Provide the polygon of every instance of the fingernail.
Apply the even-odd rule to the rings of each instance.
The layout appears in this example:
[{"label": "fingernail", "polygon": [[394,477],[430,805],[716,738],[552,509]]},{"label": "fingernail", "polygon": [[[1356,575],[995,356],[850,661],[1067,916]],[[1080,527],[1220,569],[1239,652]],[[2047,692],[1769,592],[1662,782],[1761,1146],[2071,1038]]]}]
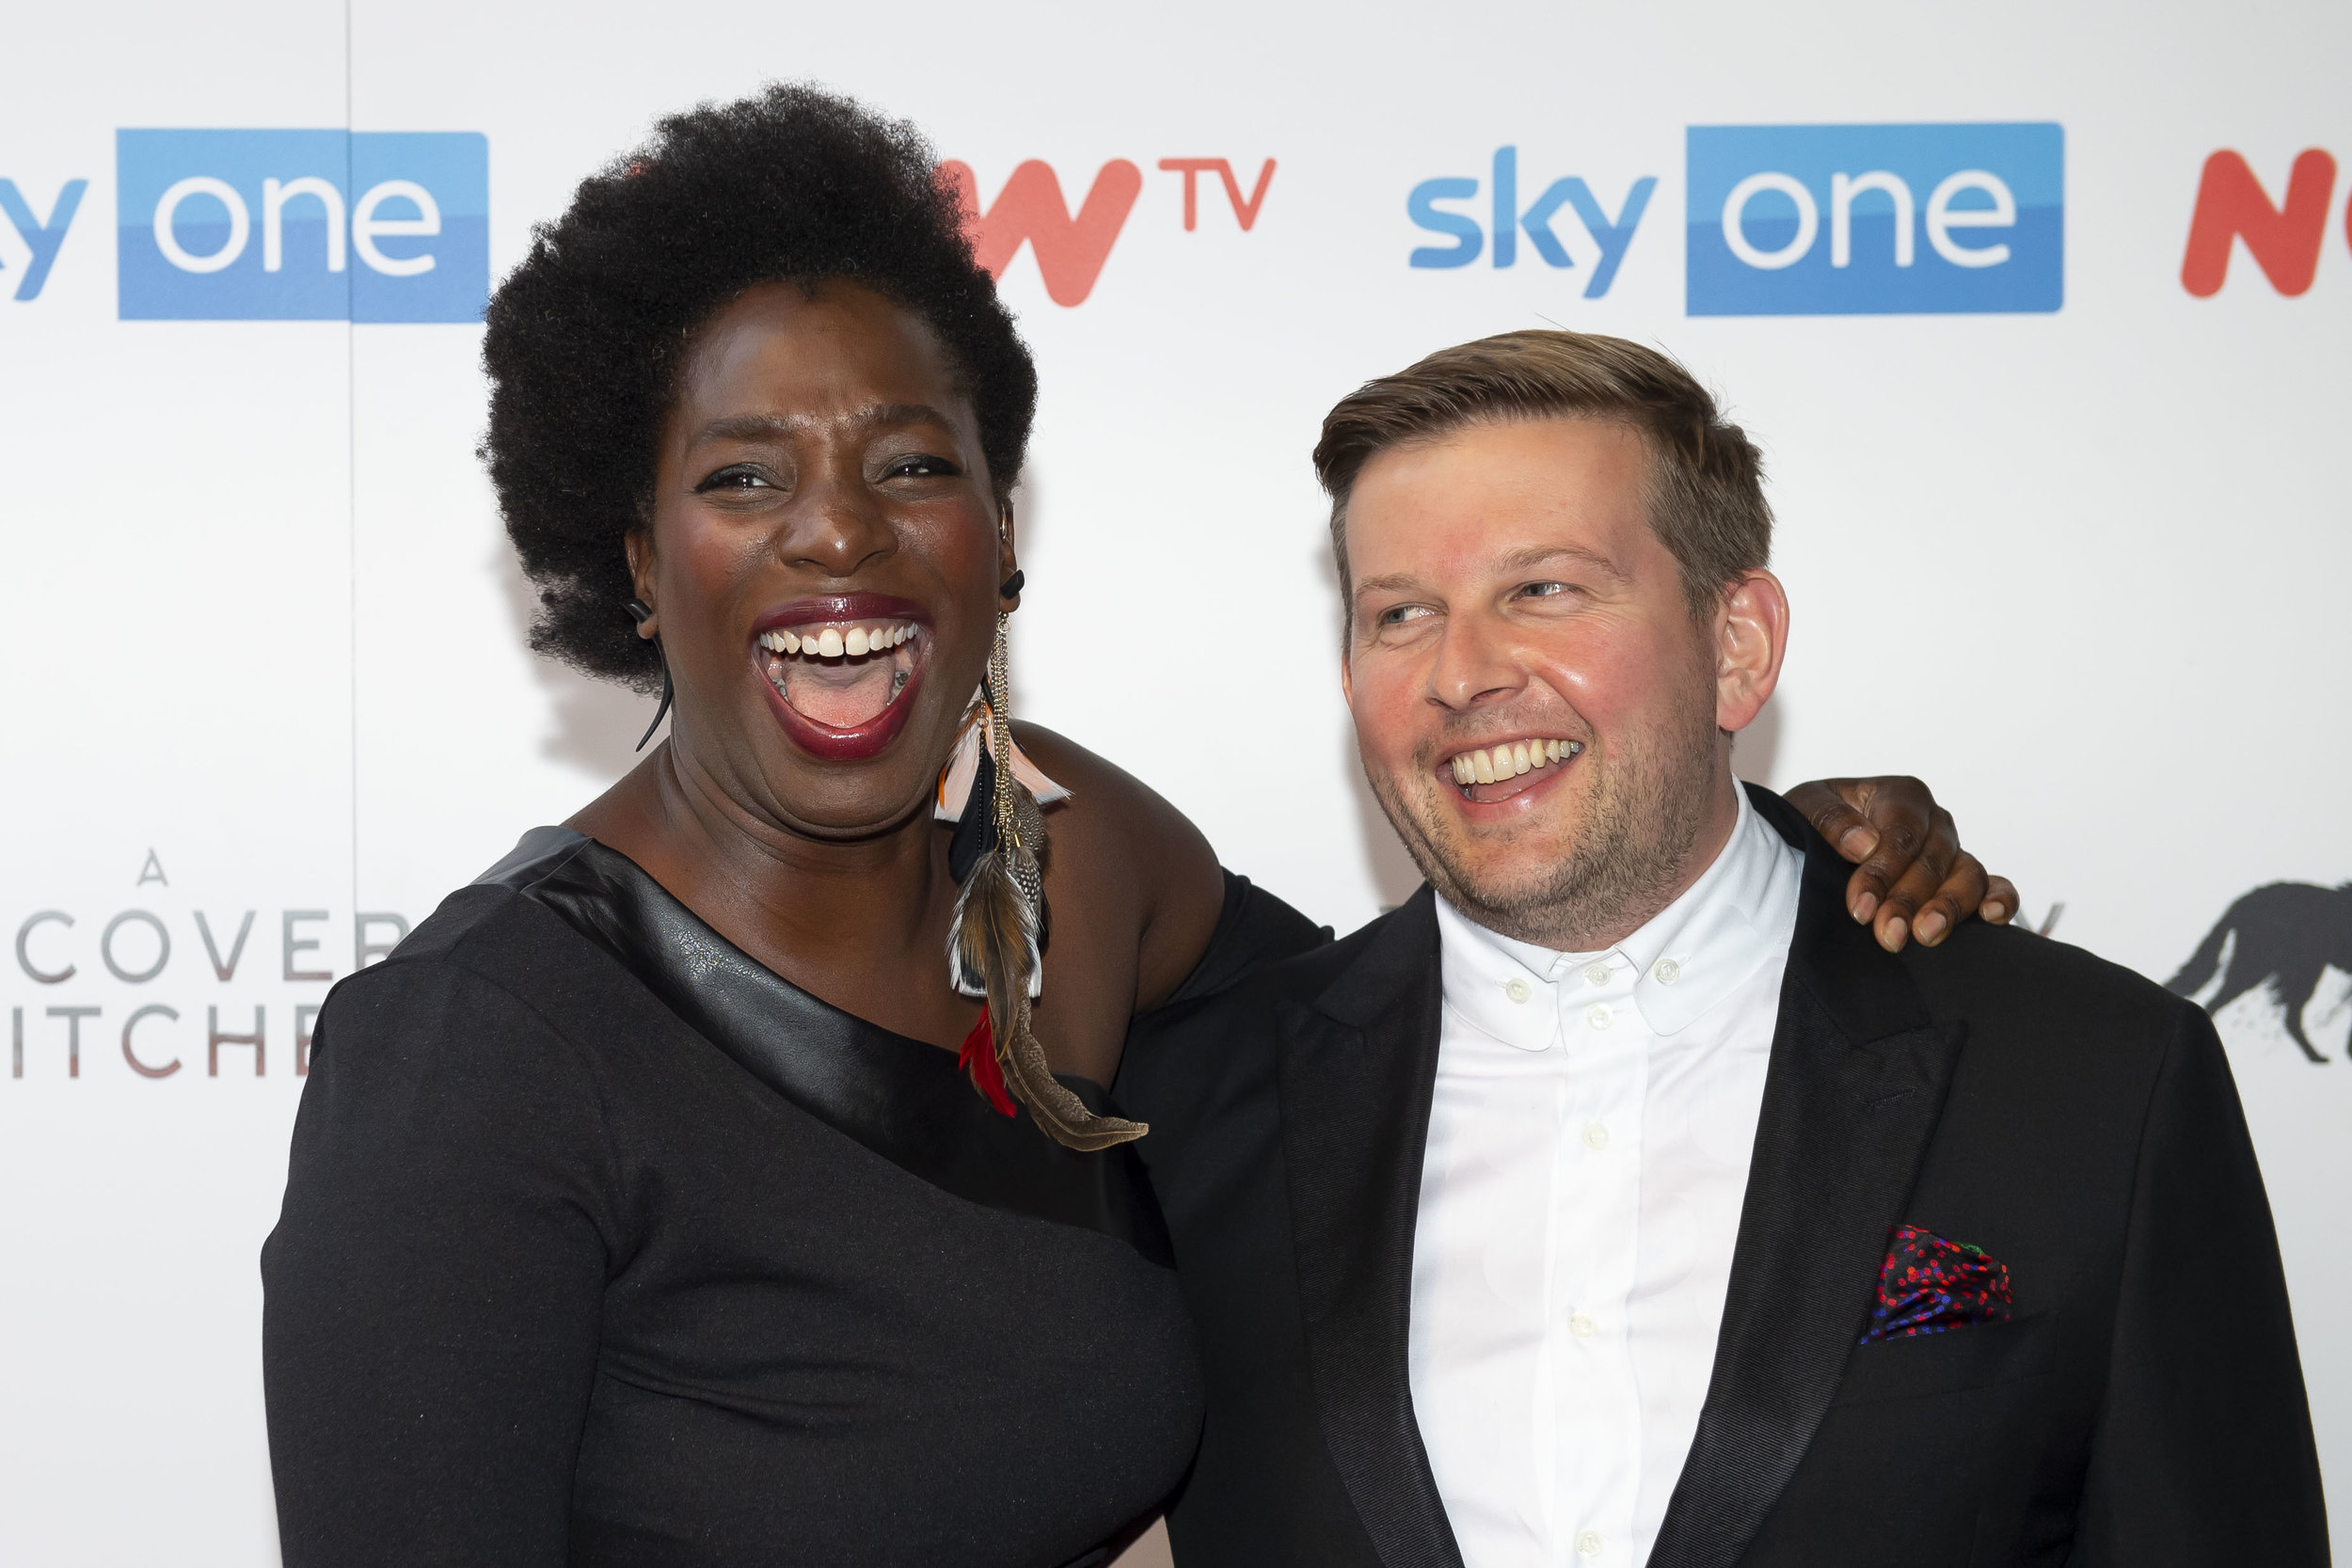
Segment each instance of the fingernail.
[{"label": "fingernail", "polygon": [[1920,915],[1915,927],[1916,938],[1923,943],[1931,945],[1939,940],[1947,928],[1948,922],[1944,914],[1936,911],[1931,911]]},{"label": "fingernail", "polygon": [[1867,856],[1876,846],[1878,839],[1877,832],[1865,826],[1857,825],[1847,830],[1840,839],[1841,850],[1850,857]]},{"label": "fingernail", "polygon": [[1852,902],[1852,916],[1859,922],[1868,922],[1877,911],[1879,900],[1875,894],[1866,891]]},{"label": "fingernail", "polygon": [[1984,904],[1980,911],[1981,917],[1989,923],[2000,923],[2006,919],[2009,912],[2006,904],[1996,899]]},{"label": "fingernail", "polygon": [[1899,950],[1908,941],[1908,924],[1900,915],[1892,919],[1883,929],[1883,940],[1890,951]]}]

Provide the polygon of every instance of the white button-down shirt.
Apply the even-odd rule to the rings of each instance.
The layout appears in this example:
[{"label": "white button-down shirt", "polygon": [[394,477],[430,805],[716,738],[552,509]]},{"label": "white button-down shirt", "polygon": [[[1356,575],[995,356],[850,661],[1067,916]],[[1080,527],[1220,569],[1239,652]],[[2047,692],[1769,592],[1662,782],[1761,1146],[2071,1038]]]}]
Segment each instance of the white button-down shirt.
[{"label": "white button-down shirt", "polygon": [[1497,935],[1438,901],[1444,1014],[1415,1240],[1409,1337],[1410,1390],[1438,1485],[1468,1568],[1638,1568],[1646,1559],[1692,1438],[1709,1378],[1797,905],[1803,857],[1755,815],[1740,790],[1737,823],[1724,850],[1692,888],[1609,952],[1565,955]]}]

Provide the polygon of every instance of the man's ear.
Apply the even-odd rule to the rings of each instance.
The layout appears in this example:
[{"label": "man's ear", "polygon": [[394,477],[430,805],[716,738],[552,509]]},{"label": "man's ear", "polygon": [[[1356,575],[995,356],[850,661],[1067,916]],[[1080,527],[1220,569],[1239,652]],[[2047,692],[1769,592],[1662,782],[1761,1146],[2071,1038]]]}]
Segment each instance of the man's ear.
[{"label": "man's ear", "polygon": [[[1000,504],[999,524],[999,556],[998,579],[999,583],[1010,580],[1019,568],[1014,540],[1014,515],[1012,504],[1009,499]],[[1021,595],[1017,593],[1001,603],[1005,610],[1018,610]]]},{"label": "man's ear", "polygon": [[1753,722],[1776,687],[1786,649],[1789,612],[1786,591],[1771,572],[1757,569],[1745,573],[1725,591],[1716,619],[1717,725],[1724,730],[1738,731]]},{"label": "man's ear", "polygon": [[640,602],[655,609],[655,613],[638,624],[640,637],[650,639],[659,635],[658,604],[652,586],[655,571],[655,555],[650,530],[642,528],[629,531],[624,537],[624,547],[630,574],[634,597]]}]

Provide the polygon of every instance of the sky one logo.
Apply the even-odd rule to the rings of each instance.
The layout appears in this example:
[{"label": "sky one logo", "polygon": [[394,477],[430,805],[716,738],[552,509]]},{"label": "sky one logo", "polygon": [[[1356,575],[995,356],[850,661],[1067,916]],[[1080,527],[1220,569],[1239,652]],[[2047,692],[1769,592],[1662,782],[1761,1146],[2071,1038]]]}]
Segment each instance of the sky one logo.
[{"label": "sky one logo", "polygon": [[5,215],[29,251],[29,257],[12,297],[19,302],[38,299],[89,183],[87,179],[72,179],[64,182],[45,220],[36,212],[12,180],[0,179],[0,215]]},{"label": "sky one logo", "polygon": [[339,130],[123,130],[117,132],[119,315],[125,320],[347,320],[357,322],[473,322],[482,318],[488,289],[486,138],[474,133],[355,133]]},{"label": "sky one logo", "polygon": [[2064,142],[2056,123],[1990,124],[1692,127],[1687,132],[1687,310],[1692,315],[2040,312],[2058,310],[2063,299]]},{"label": "sky one logo", "polygon": [[1424,245],[1410,251],[1408,265],[1419,270],[1468,267],[1486,253],[1496,269],[1515,266],[1521,234],[1547,266],[1565,270],[1576,264],[1553,227],[1565,207],[1583,228],[1600,253],[1582,293],[1585,298],[1599,298],[1609,292],[1658,182],[1648,175],[1635,180],[1613,218],[1606,212],[1582,177],[1567,176],[1546,182],[1528,206],[1520,208],[1518,148],[1506,145],[1494,150],[1489,167],[1489,226],[1484,228],[1474,214],[1439,207],[1438,202],[1474,201],[1481,194],[1480,181],[1470,177],[1441,177],[1420,182],[1407,195],[1407,215],[1418,228],[1453,238],[1451,245]]}]

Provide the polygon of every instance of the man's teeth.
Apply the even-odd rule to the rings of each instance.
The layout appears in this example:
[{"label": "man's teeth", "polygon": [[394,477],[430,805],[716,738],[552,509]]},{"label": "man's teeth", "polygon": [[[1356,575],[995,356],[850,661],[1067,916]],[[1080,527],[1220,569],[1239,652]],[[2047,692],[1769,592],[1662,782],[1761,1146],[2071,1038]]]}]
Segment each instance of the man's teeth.
[{"label": "man's teeth", "polygon": [[1449,762],[1457,784],[1495,784],[1575,756],[1583,749],[1581,742],[1556,739],[1528,739],[1459,753]]},{"label": "man's teeth", "polygon": [[828,626],[798,633],[785,628],[761,634],[757,645],[771,652],[785,655],[803,654],[820,657],[858,657],[892,649],[909,641],[917,632],[914,624],[900,623],[876,626]]}]

